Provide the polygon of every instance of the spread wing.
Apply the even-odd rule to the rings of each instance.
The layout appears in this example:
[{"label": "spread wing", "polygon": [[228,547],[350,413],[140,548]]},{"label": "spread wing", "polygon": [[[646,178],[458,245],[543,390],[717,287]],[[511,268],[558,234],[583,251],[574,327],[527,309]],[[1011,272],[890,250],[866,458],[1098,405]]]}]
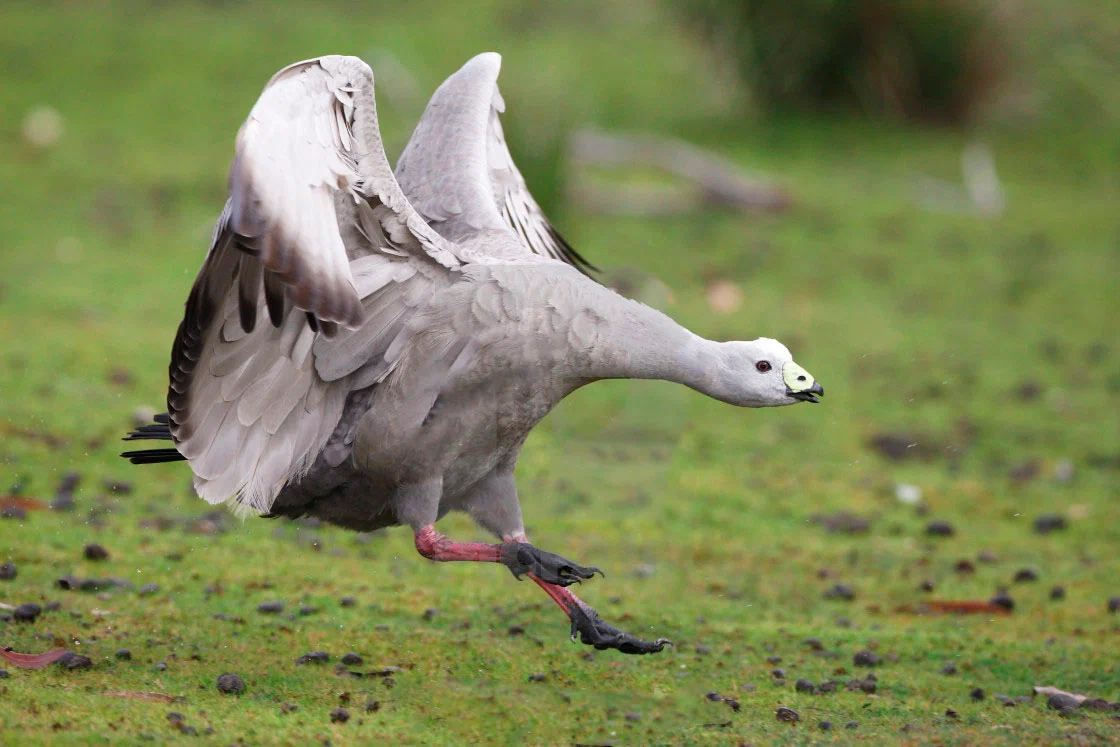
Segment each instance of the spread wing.
[{"label": "spread wing", "polygon": [[234,499],[248,510],[266,511],[283,485],[307,471],[338,423],[360,365],[317,367],[317,358],[343,352],[366,366],[365,387],[393,368],[394,361],[385,357],[402,326],[433,287],[461,265],[462,250],[436,233],[411,207],[393,176],[378,131],[372,71],[358,58],[331,56],[287,66],[271,79],[238,135],[236,153],[230,173],[230,197],[219,220],[209,252],[192,289],[172,351],[168,400],[170,430],[178,451],[191,463],[198,494],[213,503]]},{"label": "spread wing", "polygon": [[477,231],[500,230],[512,232],[526,251],[567,262],[584,271],[596,269],[574,250],[551,224],[531,194],[506,145],[500,118],[506,107],[496,84],[502,60],[496,52],[476,55],[437,89],[400,159],[396,171],[398,181],[414,207],[444,235],[457,241]]}]

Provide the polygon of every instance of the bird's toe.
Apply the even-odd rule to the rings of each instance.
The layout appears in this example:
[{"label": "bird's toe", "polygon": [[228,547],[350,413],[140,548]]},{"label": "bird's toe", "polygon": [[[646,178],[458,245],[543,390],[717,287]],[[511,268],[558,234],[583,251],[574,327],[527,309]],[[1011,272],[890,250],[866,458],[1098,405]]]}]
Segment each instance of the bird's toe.
[{"label": "bird's toe", "polygon": [[508,543],[502,546],[501,560],[518,579],[529,573],[548,583],[564,587],[592,578],[596,573],[604,575],[598,567],[584,567],[558,555],[546,552],[526,543]]},{"label": "bird's toe", "polygon": [[668,639],[660,638],[653,641],[646,641],[618,629],[602,620],[594,610],[584,607],[575,607],[570,612],[572,624],[571,635],[573,641],[578,637],[583,644],[590,645],[599,650],[616,649],[622,653],[639,655],[659,652],[667,645],[673,645]]}]

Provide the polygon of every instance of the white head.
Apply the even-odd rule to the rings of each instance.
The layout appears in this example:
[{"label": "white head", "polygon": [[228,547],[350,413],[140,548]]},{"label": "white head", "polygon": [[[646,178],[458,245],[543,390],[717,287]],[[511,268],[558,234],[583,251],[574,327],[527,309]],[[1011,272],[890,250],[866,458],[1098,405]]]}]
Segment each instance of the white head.
[{"label": "white head", "polygon": [[789,350],[779,341],[767,338],[760,338],[756,340],[720,343],[719,367],[708,393],[721,401],[740,406],[751,407],[781,406],[803,402],[819,402],[818,396],[823,394],[823,388],[806,370],[793,361]]}]

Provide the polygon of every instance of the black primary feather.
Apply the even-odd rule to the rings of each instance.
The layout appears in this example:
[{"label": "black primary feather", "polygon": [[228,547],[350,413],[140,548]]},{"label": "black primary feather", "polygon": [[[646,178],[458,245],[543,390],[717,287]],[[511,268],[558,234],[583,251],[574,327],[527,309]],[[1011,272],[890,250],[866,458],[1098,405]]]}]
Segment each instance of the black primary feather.
[{"label": "black primary feather", "polygon": [[[170,429],[169,414],[159,414],[154,417],[156,423],[140,426],[130,432],[123,440],[127,441],[142,440],[172,440]],[[120,456],[127,459],[134,464],[145,464],[178,461],[186,460],[175,448],[155,448],[123,452]]]}]

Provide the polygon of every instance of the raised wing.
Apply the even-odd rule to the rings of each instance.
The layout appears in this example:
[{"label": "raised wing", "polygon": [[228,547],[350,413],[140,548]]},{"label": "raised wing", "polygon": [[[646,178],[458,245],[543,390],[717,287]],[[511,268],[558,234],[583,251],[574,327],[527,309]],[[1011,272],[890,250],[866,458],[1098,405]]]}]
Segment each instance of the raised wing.
[{"label": "raised wing", "polygon": [[526,251],[567,262],[584,271],[594,268],[558,234],[533,198],[506,145],[500,118],[506,107],[496,84],[502,60],[496,52],[476,55],[437,89],[400,159],[396,171],[397,180],[415,208],[445,236],[457,241],[476,231],[512,231]]},{"label": "raised wing", "polygon": [[[214,504],[233,498],[248,510],[266,511],[281,488],[309,468],[338,424],[358,367],[317,371],[317,352],[326,338],[337,339],[341,348],[358,332],[378,372],[390,371],[394,362],[383,355],[433,284],[461,264],[459,248],[439,236],[411,207],[392,174],[378,133],[372,71],[358,58],[333,56],[297,63],[279,72],[268,85],[240,132],[230,178],[230,197],[219,221],[209,253],[190,294],[172,352],[168,401],[170,431],[178,451],[190,462],[199,494]],[[271,324],[256,323],[266,313]],[[364,386],[377,380],[366,373]]]}]

